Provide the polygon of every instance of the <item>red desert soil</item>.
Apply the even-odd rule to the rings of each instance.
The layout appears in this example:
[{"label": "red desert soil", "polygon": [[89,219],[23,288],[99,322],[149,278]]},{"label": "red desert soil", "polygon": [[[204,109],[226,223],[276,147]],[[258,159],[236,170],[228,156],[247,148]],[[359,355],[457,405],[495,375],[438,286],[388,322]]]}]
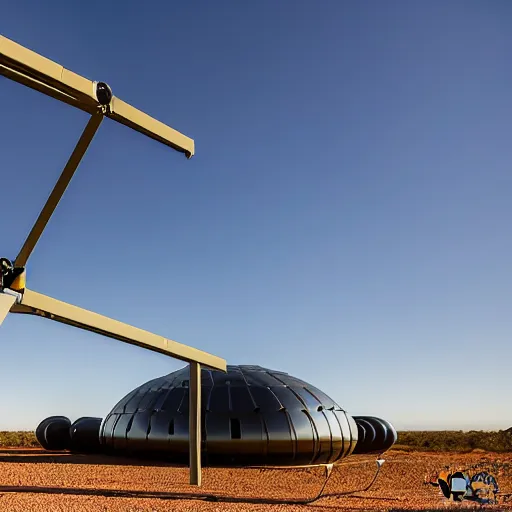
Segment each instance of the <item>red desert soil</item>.
[{"label": "red desert soil", "polygon": [[[385,463],[376,482],[369,491],[355,493],[349,497],[335,494],[365,487],[372,480],[376,467],[374,459],[352,457],[334,471],[321,499],[309,505],[278,503],[278,499],[293,500],[313,497],[320,489],[323,482],[323,469],[289,470],[227,469],[203,468],[203,486],[199,488],[188,486],[188,469],[166,465],[135,464],[131,461],[99,456],[90,457],[32,449],[0,449],[0,511],[66,511],[121,511],[126,512],[153,511],[288,511],[381,510],[404,510],[460,508],[476,507],[468,501],[462,504],[449,504],[443,501],[438,489],[424,484],[425,475],[434,470],[440,470],[450,464],[467,468],[473,464],[485,463],[488,470],[493,470],[503,493],[512,492],[512,454],[473,453],[469,454],[432,454],[391,451],[385,454]],[[202,494],[222,496],[222,501],[214,502],[200,499]],[[488,508],[512,510],[512,502]],[[493,463],[505,468],[499,474]]]}]

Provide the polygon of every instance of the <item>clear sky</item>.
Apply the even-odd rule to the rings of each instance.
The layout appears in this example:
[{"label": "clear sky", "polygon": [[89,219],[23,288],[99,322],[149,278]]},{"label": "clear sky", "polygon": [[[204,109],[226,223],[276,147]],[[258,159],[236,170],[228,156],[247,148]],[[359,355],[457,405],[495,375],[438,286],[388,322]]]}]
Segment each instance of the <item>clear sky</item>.
[{"label": "clear sky", "polygon": [[[218,1],[88,2],[82,6],[61,0],[4,2],[0,33],[88,78],[108,82],[118,96],[195,139],[196,155],[192,160],[109,120],[105,121],[29,262],[28,287],[227,358],[229,364],[256,364],[288,372],[324,390],[352,414],[371,414],[388,419],[398,428],[506,428],[512,425],[511,393],[512,327],[511,145],[512,127],[512,3],[506,0],[398,1]],[[0,329],[0,429],[32,429],[48,415],[105,416],[120,398],[141,383],[184,366],[180,361],[35,317],[10,315]],[[3,221],[0,225],[2,255],[14,258],[88,119],[85,114],[6,79],[0,79],[0,136]]]}]

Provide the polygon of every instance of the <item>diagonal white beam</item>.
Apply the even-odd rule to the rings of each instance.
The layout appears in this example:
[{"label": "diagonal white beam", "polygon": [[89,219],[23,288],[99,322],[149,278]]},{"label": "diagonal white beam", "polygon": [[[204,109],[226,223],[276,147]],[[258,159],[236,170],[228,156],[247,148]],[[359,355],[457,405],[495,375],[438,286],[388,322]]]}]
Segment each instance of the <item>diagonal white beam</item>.
[{"label": "diagonal white beam", "polygon": [[10,310],[14,313],[20,313],[36,315],[96,333],[111,338],[164,354],[189,363],[197,363],[208,368],[220,370],[225,372],[227,369],[225,360],[221,358],[194,348],[113,319],[61,301],[45,295],[26,289],[19,304],[15,304]]},{"label": "diagonal white beam", "polygon": [[81,161],[100,125],[103,118],[102,114],[97,113],[92,115],[85,128],[77,144],[53,189],[30,232],[21,249],[14,263],[16,267],[24,267],[28,259],[35,247],[52,215],[59,203]]}]

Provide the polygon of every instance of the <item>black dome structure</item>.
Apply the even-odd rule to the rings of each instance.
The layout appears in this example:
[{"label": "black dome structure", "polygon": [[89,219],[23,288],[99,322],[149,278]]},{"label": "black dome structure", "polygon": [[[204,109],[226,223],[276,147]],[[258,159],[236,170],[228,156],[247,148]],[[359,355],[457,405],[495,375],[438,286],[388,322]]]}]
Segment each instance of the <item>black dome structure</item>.
[{"label": "black dome structure", "polygon": [[[239,366],[227,365],[227,373],[201,368],[201,439],[202,464],[208,466],[233,467],[256,466],[305,466],[335,463],[352,454],[383,453],[397,441],[397,434],[392,425],[383,419],[367,416],[351,416],[321,390],[284,372],[270,370],[259,366]],[[104,419],[83,417],[73,423],[65,416],[52,416],[42,421],[36,430],[37,441],[47,450],[67,450],[77,453],[100,453],[189,464],[189,365],[181,369],[150,381],[133,390],[120,401]]]},{"label": "black dome structure", "polygon": [[[204,465],[235,466],[281,465],[290,466],[333,463],[353,453],[383,452],[393,445],[397,437],[394,428],[386,421],[371,417],[351,417],[333,400],[319,389],[284,372],[270,370],[259,366],[227,366],[227,373],[202,368],[201,372],[202,404],[202,457]],[[187,464],[189,455],[188,436],[188,413],[189,403],[188,390],[189,366],[182,369],[145,383],[124,397],[105,418],[100,429],[99,438],[105,452],[132,456],[157,458]]]}]

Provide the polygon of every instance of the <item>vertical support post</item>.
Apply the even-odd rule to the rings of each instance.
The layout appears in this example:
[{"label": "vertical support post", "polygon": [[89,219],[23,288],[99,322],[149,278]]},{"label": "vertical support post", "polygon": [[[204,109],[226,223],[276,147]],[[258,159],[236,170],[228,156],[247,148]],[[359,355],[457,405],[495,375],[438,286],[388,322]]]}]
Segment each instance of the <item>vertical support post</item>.
[{"label": "vertical support post", "polygon": [[190,485],[194,485],[201,486],[201,394],[201,371],[200,364],[192,361],[189,365],[190,369],[189,388],[189,451]]}]

